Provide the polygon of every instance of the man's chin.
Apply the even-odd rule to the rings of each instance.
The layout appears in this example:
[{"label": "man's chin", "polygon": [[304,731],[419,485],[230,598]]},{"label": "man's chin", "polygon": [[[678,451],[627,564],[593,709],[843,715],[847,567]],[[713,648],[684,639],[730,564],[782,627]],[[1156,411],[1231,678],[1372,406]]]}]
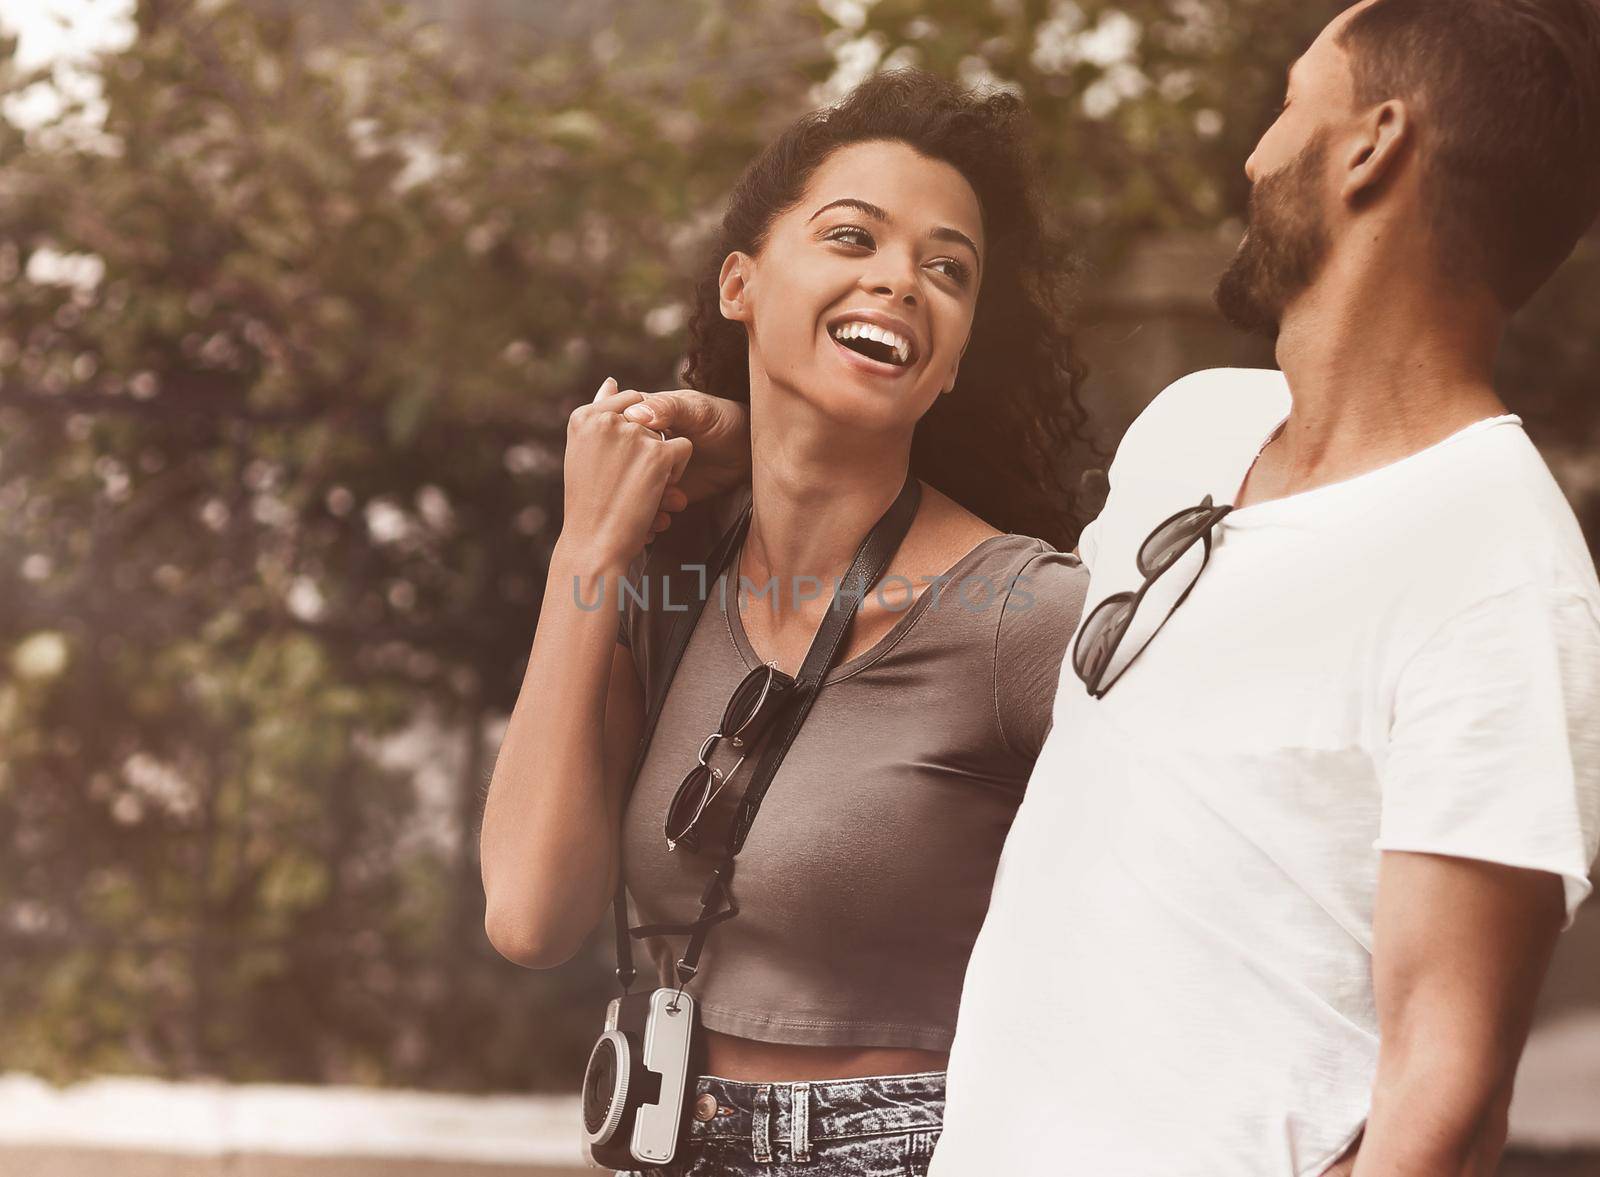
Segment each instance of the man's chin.
[{"label": "man's chin", "polygon": [[1225,320],[1237,329],[1276,340],[1280,329],[1280,318],[1277,308],[1263,298],[1256,284],[1250,281],[1243,267],[1235,265],[1226,270],[1218,282],[1213,294],[1214,302]]}]

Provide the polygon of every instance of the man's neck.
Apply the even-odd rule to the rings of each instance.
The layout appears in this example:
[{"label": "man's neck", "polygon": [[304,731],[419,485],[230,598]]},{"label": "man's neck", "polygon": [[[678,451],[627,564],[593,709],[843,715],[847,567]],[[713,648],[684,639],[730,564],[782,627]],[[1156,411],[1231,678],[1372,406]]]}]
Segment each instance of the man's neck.
[{"label": "man's neck", "polygon": [[1288,422],[1251,471],[1238,505],[1280,497],[1350,478],[1417,453],[1478,420],[1507,411],[1492,387],[1493,360],[1503,326],[1503,315],[1487,296],[1464,295],[1441,282],[1420,282],[1390,268],[1331,266],[1286,313],[1275,351],[1294,401]]}]

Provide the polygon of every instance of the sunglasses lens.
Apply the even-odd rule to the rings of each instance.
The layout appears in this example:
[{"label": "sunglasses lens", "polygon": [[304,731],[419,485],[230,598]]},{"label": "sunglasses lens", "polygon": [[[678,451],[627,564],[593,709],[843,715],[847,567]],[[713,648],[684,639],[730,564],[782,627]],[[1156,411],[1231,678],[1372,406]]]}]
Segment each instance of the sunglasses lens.
[{"label": "sunglasses lens", "polygon": [[684,840],[693,829],[708,801],[713,781],[711,769],[706,765],[698,765],[686,775],[678,788],[669,807],[666,822],[666,837],[673,842]]},{"label": "sunglasses lens", "polygon": [[722,731],[725,735],[749,742],[758,738],[771,718],[781,710],[782,703],[794,685],[794,680],[783,672],[771,667],[764,667],[750,673],[736,689],[724,716]]},{"label": "sunglasses lens", "polygon": [[1132,611],[1133,599],[1131,594],[1120,594],[1102,602],[1084,625],[1073,648],[1073,662],[1075,671],[1082,680],[1092,686],[1104,672],[1127,627]]},{"label": "sunglasses lens", "polygon": [[1169,520],[1149,536],[1138,551],[1138,567],[1146,577],[1155,577],[1166,571],[1178,556],[1211,526],[1213,511],[1208,505],[1183,512]]},{"label": "sunglasses lens", "polygon": [[774,672],[771,667],[761,667],[747,674],[735,690],[726,710],[721,730],[725,735],[735,735],[748,725],[761,705]]}]

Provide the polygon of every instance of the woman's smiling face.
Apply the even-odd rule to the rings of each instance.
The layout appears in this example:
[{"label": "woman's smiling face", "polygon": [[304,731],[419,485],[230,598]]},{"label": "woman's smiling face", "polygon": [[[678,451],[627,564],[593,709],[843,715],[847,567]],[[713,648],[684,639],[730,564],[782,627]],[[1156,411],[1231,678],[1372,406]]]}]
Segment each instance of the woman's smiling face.
[{"label": "woman's smiling face", "polygon": [[798,203],[774,219],[759,255],[729,254],[720,276],[723,315],[744,323],[749,334],[753,391],[764,385],[804,398],[829,417],[875,431],[910,427],[951,387],[970,332],[982,270],[982,216],[976,193],[957,169],[896,141],[870,141],[839,148],[816,169]]}]

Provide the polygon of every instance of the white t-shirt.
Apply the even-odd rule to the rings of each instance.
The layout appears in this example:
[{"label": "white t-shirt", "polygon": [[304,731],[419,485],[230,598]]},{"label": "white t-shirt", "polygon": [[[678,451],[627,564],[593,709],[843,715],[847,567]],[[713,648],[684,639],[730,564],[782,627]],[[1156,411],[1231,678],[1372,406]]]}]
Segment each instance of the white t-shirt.
[{"label": "white t-shirt", "polygon": [[[1239,509],[1219,523],[1211,558],[1188,598],[1102,700],[1090,698],[1067,658],[1059,680],[1053,724],[1002,856],[989,912],[968,969],[950,1067],[946,1125],[932,1162],[933,1176],[1282,1177],[1320,1173],[1353,1139],[1367,1115],[1379,1039],[1370,965],[1378,850],[1427,851],[1546,870],[1563,876],[1569,915],[1586,893],[1600,833],[1600,585],[1573,514],[1515,416],[1481,421],[1421,452],[1351,480]],[[1255,456],[1289,411],[1288,389],[1277,371],[1209,370],[1172,384],[1131,427],[1112,466],[1109,502],[1079,546],[1092,575],[1085,615],[1110,593],[1139,586],[1134,554],[1156,523],[1208,495],[1229,504]]]}]

